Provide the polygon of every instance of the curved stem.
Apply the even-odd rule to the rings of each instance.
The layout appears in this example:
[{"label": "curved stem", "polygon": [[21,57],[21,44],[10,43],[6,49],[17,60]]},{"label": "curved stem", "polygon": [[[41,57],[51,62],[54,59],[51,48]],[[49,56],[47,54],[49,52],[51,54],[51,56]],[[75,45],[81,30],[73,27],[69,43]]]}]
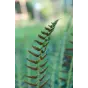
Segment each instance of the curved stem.
[{"label": "curved stem", "polygon": [[67,86],[66,88],[70,88],[70,83],[72,72],[73,62],[73,58],[70,65],[70,69],[68,75]]}]

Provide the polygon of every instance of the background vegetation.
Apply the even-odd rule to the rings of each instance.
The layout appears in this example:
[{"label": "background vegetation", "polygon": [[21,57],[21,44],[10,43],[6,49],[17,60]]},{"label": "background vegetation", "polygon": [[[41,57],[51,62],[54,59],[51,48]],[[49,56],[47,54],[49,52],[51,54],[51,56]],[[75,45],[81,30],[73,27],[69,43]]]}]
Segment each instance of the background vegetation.
[{"label": "background vegetation", "polygon": [[[33,81],[25,77],[26,74],[37,74],[35,73],[31,73],[31,71],[26,68],[25,65],[25,64],[29,64],[26,59],[27,57],[30,58],[34,58],[26,51],[30,50],[34,40],[37,39],[37,35],[42,31],[40,30],[44,30],[45,25],[46,26],[52,22],[57,19],[59,19],[59,20],[53,33],[52,33],[50,42],[48,46],[47,53],[48,54],[47,58],[49,62],[49,68],[47,73],[51,79],[49,84],[53,87],[50,88],[61,88],[62,85],[62,88],[73,88],[73,84],[72,79],[73,81],[72,68],[72,60],[68,63],[71,63],[68,66],[69,70],[67,74],[64,73],[66,72],[62,72],[60,71],[65,69],[62,65],[64,61],[63,60],[63,59],[66,53],[68,56],[72,56],[70,58],[71,60],[73,56],[73,54],[72,50],[65,50],[69,48],[71,49],[73,48],[73,44],[68,41],[73,41],[73,35],[72,37],[73,30],[72,15],[72,11],[71,9],[69,10],[65,8],[65,10],[63,10],[63,6],[61,7],[62,9],[61,11],[58,7],[58,11],[54,11],[54,8],[51,8],[52,6],[52,2],[50,0],[46,1],[47,0],[43,1],[45,2],[43,5],[49,6],[47,7],[48,8],[43,8],[41,11],[45,20],[43,21],[39,19],[38,21],[36,18],[32,19],[28,19],[26,20],[24,19],[16,20],[15,37],[15,88],[34,88],[24,83],[24,79],[25,80]],[[67,79],[65,82],[64,80],[66,77]],[[40,0],[40,3],[43,3],[43,2]],[[34,4],[34,2],[30,2],[33,4]],[[47,5],[46,3],[48,3],[50,5]],[[63,65],[66,67],[68,65]],[[63,5],[63,3],[61,2],[62,4],[60,5]],[[49,86],[48,83],[47,86]],[[62,77],[63,79],[61,79]],[[58,14],[55,14],[56,13]]]}]

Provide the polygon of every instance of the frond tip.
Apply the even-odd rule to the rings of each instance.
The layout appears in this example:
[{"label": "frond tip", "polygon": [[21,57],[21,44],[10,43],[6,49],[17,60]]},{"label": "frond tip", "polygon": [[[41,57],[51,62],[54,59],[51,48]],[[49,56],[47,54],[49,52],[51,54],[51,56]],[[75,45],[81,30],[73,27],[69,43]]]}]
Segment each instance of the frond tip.
[{"label": "frond tip", "polygon": [[54,27],[55,27],[57,23],[59,20],[58,18],[57,20],[52,23]]}]

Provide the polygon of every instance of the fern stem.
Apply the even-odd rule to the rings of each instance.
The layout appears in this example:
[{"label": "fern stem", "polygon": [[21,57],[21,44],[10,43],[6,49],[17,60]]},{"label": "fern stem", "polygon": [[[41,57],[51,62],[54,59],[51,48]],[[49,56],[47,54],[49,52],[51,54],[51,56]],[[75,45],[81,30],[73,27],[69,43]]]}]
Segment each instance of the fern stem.
[{"label": "fern stem", "polygon": [[54,84],[55,78],[55,71],[52,72],[51,81],[51,87],[54,88]]},{"label": "fern stem", "polygon": [[[68,34],[65,30],[64,35],[64,36],[62,40],[64,40],[60,42],[62,42],[61,46],[62,45],[60,53],[59,62],[60,60],[59,66],[59,76],[58,76],[60,79],[61,75],[64,75],[60,73],[60,72],[63,68],[62,67],[64,55],[65,47],[66,42],[67,38],[67,34]],[[61,81],[62,80],[58,80],[59,86],[59,88],[61,87],[61,83],[60,85]]]},{"label": "fern stem", "polygon": [[40,67],[38,62],[37,66],[38,68],[37,72],[38,76],[37,81],[37,88],[39,88],[40,84],[39,78],[40,72],[39,74]]},{"label": "fern stem", "polygon": [[70,88],[70,83],[71,77],[72,73],[71,75],[72,71],[73,63],[73,58],[70,65],[70,69],[68,75],[67,86],[66,88]]},{"label": "fern stem", "polygon": [[[40,74],[40,63],[37,64],[38,69],[37,74],[38,72],[38,76],[37,80],[38,80],[37,84],[37,88],[40,88],[40,76],[39,78]],[[39,62],[41,62],[41,60],[42,50],[40,51]]]},{"label": "fern stem", "polygon": [[[54,84],[56,77],[55,76],[56,70],[58,66],[57,62],[58,62],[57,56],[56,58],[53,59],[55,59],[53,63],[53,68],[51,76],[51,87],[54,88],[55,88],[55,82]],[[56,63],[56,64],[55,65],[55,63]],[[58,82],[58,79],[57,80]]]}]

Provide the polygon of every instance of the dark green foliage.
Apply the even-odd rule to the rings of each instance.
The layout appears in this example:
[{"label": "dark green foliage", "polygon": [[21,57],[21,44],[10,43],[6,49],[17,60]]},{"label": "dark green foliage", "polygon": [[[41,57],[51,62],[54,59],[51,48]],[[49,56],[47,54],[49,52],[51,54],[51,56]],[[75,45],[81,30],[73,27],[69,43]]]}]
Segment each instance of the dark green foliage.
[{"label": "dark green foliage", "polygon": [[19,1],[15,1],[15,9],[17,13],[21,13],[21,9],[20,2]]},{"label": "dark green foliage", "polygon": [[31,3],[28,1],[27,0],[26,5],[27,11],[30,16],[31,13],[31,19],[35,18],[34,17],[33,11],[33,7]]}]

